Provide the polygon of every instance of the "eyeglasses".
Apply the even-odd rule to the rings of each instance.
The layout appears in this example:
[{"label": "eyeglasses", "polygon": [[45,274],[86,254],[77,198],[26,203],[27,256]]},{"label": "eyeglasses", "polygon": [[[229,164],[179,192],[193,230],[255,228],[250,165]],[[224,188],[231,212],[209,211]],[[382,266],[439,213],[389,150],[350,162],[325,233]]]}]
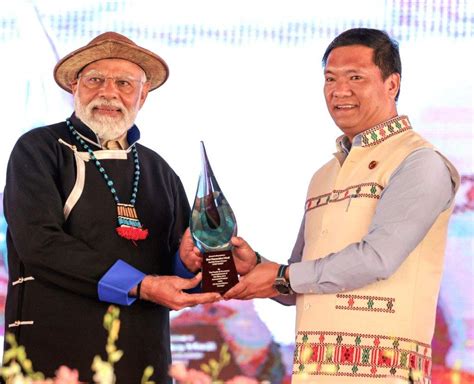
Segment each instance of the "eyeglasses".
[{"label": "eyeglasses", "polygon": [[99,73],[95,73],[93,74],[79,75],[79,79],[81,79],[83,83],[86,88],[94,90],[102,88],[105,84],[108,79],[112,80],[116,88],[121,92],[125,94],[131,94],[138,88],[139,84],[145,83],[141,80],[131,78],[122,76],[105,76]]}]

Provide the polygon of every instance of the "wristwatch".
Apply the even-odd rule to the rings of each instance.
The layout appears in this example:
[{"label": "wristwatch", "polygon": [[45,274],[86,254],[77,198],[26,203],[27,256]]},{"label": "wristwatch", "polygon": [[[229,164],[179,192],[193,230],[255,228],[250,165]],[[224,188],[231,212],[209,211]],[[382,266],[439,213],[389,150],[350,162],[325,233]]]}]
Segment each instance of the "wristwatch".
[{"label": "wristwatch", "polygon": [[281,295],[288,295],[293,293],[292,289],[291,288],[290,283],[285,277],[285,273],[289,265],[280,265],[279,269],[278,270],[277,276],[275,280],[274,287]]}]

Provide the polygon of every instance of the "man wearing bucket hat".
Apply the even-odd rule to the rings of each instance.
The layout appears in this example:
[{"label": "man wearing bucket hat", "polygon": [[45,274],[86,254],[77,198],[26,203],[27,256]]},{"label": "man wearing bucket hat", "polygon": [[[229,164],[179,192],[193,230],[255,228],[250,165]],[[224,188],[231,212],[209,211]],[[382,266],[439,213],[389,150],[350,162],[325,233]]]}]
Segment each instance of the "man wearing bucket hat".
[{"label": "man wearing bucket hat", "polygon": [[120,306],[120,331],[117,347],[125,353],[114,366],[118,383],[139,383],[146,367],[152,366],[155,374],[150,378],[158,383],[170,382],[167,372],[170,358],[169,309],[177,309],[218,300],[220,296],[214,293],[188,294],[182,291],[198,285],[200,277],[185,279],[173,275],[174,261],[187,250],[178,248],[189,219],[189,205],[180,179],[158,154],[138,143],[140,132],[133,123],[149,92],[161,86],[168,78],[168,66],[159,56],[139,46],[124,36],[113,32],[108,32],[98,36],[85,46],[71,53],[58,62],[54,70],[54,77],[59,86],[74,96],[75,113],[63,122],[31,130],[20,138],[13,149],[8,166],[4,203],[8,229],[7,238],[10,282],[7,296],[5,330],[15,335],[17,343],[25,347],[34,369],[52,377],[61,364],[79,370],[80,381],[92,382],[91,364],[96,354],[106,360],[107,335],[102,320],[111,302]]}]

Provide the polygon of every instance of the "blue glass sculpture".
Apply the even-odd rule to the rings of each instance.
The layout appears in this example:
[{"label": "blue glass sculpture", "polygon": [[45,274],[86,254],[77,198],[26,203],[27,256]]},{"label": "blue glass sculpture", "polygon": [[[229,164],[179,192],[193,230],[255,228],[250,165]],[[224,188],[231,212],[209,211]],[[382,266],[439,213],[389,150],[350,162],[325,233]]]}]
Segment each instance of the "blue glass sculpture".
[{"label": "blue glass sculpture", "polygon": [[210,291],[225,292],[238,282],[238,278],[232,254],[231,238],[237,234],[237,223],[233,212],[219,186],[211,168],[203,142],[201,142],[201,149],[202,167],[192,211],[190,222],[190,228],[194,243],[204,256],[202,269],[203,275],[202,286],[204,291]]}]

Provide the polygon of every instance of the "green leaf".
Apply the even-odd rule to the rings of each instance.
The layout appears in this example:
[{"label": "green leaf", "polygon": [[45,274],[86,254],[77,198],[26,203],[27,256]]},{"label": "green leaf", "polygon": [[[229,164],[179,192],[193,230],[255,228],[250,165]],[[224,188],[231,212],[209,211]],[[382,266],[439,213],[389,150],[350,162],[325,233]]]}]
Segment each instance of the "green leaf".
[{"label": "green leaf", "polygon": [[107,329],[110,327],[110,323],[111,324],[113,319],[111,314],[110,313],[106,313],[104,316],[103,323],[104,328]]},{"label": "green leaf", "polygon": [[202,371],[208,374],[212,373],[211,372],[211,371],[210,367],[206,364],[201,364],[200,368],[201,368]]},{"label": "green leaf", "polygon": [[17,350],[17,356],[19,361],[21,362],[26,359],[26,352],[24,346],[19,346]]},{"label": "green leaf", "polygon": [[106,349],[107,354],[109,355],[113,353],[117,350],[117,347],[113,344],[108,344],[105,349]]},{"label": "green leaf", "polygon": [[27,371],[32,371],[33,369],[32,361],[30,359],[26,359],[23,363],[23,368]]},{"label": "green leaf", "polygon": [[219,366],[218,362],[213,358],[212,357],[209,361],[209,365],[211,368],[211,369]]},{"label": "green leaf", "polygon": [[3,359],[4,364],[9,362],[15,358],[17,353],[16,349],[10,349],[6,351],[5,351]]},{"label": "green leaf", "polygon": [[36,372],[28,376],[30,377],[34,380],[37,381],[44,380],[44,374],[40,372]]},{"label": "green leaf", "polygon": [[221,358],[226,355],[228,354],[228,345],[225,343],[224,343],[221,348],[220,352],[220,356]]},{"label": "green leaf", "polygon": [[5,337],[8,343],[11,347],[12,348],[16,348],[18,346],[16,340],[15,335],[9,332],[8,332]]},{"label": "green leaf", "polygon": [[119,361],[123,355],[123,351],[119,350],[117,350],[109,355],[109,360],[111,363],[115,363]]},{"label": "green leaf", "polygon": [[147,366],[144,371],[141,381],[141,384],[156,384],[152,381],[147,380],[152,376],[154,372],[154,368],[151,366]]},{"label": "green leaf", "polygon": [[94,370],[94,367],[100,366],[100,364],[104,363],[104,362],[100,356],[98,355],[96,355],[93,360],[93,362],[91,366]]}]

